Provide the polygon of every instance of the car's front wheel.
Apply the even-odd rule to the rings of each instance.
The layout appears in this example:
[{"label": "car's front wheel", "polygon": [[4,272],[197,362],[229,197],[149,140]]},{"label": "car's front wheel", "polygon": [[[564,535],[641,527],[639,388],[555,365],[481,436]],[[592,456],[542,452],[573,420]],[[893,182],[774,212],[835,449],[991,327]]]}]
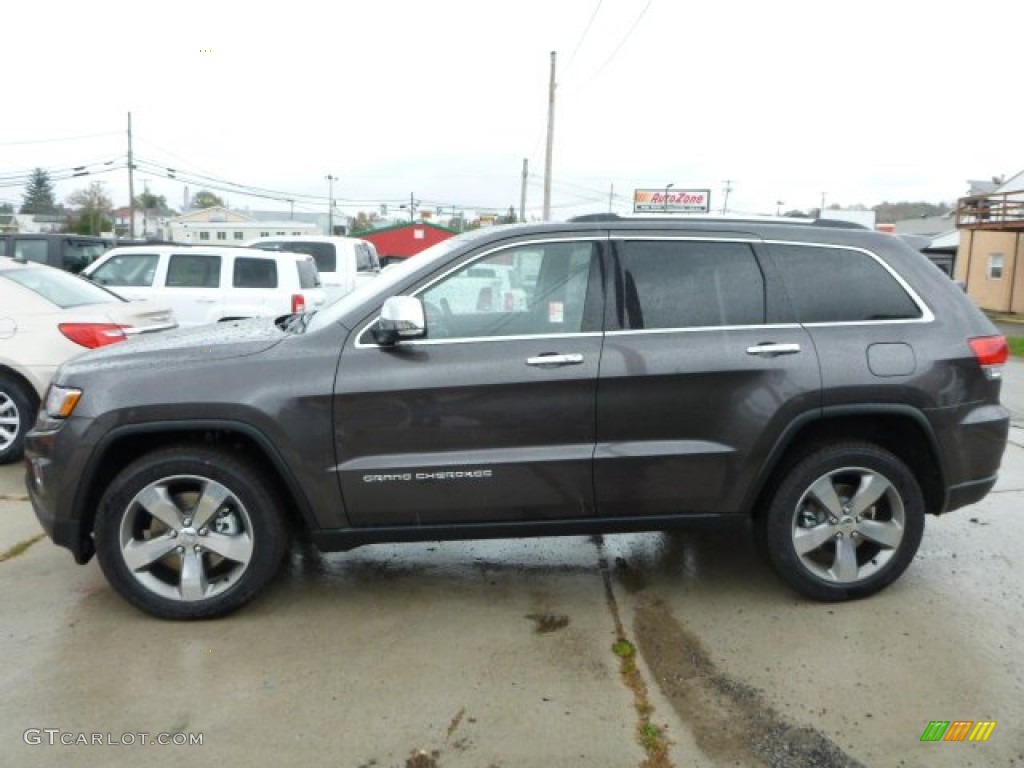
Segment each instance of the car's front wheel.
[{"label": "car's front wheel", "polygon": [[110,584],[132,604],[156,617],[171,619],[202,619],[225,615],[247,603],[274,578],[287,548],[287,530],[282,519],[277,495],[252,465],[218,449],[187,444],[171,447],[143,456],[117,475],[102,498],[95,523],[96,550],[101,567]]},{"label": "car's front wheel", "polygon": [[770,561],[781,578],[802,593],[816,599],[833,601],[866,597],[888,586],[906,570],[918,549],[924,529],[924,499],[917,480],[906,464],[893,454],[869,443],[848,443],[817,449],[792,466],[783,478],[761,520],[760,536]]}]

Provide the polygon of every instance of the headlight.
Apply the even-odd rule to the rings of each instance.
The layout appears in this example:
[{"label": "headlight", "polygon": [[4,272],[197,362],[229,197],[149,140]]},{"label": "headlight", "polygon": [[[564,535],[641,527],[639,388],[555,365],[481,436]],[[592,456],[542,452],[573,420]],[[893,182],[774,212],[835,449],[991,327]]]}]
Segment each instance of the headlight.
[{"label": "headlight", "polygon": [[65,419],[71,415],[83,394],[81,389],[61,387],[51,383],[46,396],[45,405],[45,413],[52,418]]}]

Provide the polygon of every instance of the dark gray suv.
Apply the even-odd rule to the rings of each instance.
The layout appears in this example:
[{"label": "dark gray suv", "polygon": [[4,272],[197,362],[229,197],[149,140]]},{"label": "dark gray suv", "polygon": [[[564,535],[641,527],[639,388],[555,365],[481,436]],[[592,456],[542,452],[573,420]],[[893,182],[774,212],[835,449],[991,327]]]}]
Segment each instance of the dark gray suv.
[{"label": "dark gray suv", "polygon": [[455,237],[398,266],[318,313],[241,322],[141,339],[86,354],[60,368],[26,446],[27,483],[37,515],[51,537],[84,564],[96,552],[107,579],[129,602],[161,618],[201,618],[225,614],[247,602],[272,579],[296,530],[323,550],[345,550],[365,543],[670,529],[713,520],[752,518],[757,538],[780,577],[806,596],[829,601],[867,596],[890,584],[909,566],[922,537],[926,513],[941,514],[980,500],[995,483],[1010,421],[998,398],[1006,341],[947,276],[895,236],[859,229],[760,221],[596,218],[590,221],[490,228]]}]

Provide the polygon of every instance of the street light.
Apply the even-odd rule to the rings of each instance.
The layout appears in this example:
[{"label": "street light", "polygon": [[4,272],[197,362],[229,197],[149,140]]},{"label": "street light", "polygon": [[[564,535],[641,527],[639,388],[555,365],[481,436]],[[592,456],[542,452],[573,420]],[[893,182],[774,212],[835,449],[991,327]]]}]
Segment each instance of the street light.
[{"label": "street light", "polygon": [[668,183],[665,188],[664,211],[666,214],[668,211],[668,205],[669,193],[670,189],[674,186],[674,183]]},{"label": "street light", "polygon": [[325,177],[329,182],[329,197],[328,220],[328,230],[327,234],[332,237],[333,233],[333,182],[336,177],[330,174]]}]

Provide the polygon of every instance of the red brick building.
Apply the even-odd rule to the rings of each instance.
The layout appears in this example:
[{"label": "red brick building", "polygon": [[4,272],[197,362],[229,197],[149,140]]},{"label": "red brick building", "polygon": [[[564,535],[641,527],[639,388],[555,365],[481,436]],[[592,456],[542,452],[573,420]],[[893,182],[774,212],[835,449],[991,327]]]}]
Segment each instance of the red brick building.
[{"label": "red brick building", "polygon": [[351,236],[356,237],[372,242],[375,246],[381,259],[385,263],[414,255],[427,248],[456,234],[456,231],[442,226],[426,222],[411,222],[384,228],[351,233]]}]

